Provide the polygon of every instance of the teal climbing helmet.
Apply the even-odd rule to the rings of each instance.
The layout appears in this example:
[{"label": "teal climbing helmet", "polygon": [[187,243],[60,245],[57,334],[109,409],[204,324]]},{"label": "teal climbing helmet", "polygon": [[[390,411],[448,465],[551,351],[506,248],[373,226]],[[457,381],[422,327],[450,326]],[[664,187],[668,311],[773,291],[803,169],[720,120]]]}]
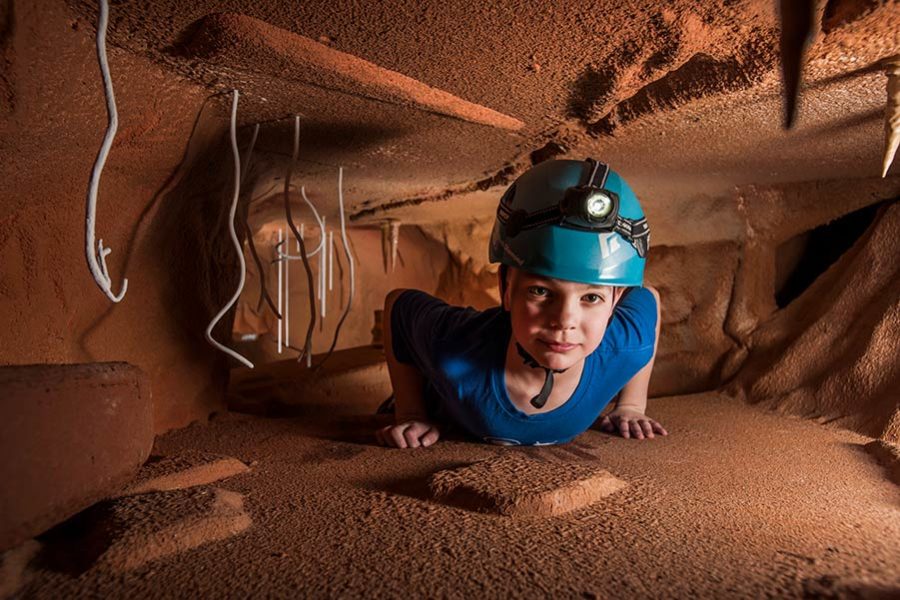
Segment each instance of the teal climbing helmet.
[{"label": "teal climbing helmet", "polygon": [[649,227],[637,198],[627,183],[604,163],[588,159],[584,161],[570,160],[552,160],[541,163],[522,174],[505,192],[501,198],[490,242],[489,257],[492,263],[500,263],[549,277],[590,284],[616,286],[641,286],[649,243]]}]

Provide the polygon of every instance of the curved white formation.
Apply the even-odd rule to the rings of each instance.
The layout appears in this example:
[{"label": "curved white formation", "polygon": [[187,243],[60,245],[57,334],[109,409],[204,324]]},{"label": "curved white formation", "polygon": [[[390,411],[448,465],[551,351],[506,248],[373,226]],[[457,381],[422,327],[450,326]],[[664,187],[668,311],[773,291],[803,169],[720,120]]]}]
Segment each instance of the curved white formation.
[{"label": "curved white formation", "polygon": [[123,278],[120,294],[114,294],[111,289],[111,282],[105,257],[113,251],[109,248],[104,248],[102,239],[98,240],[96,252],[94,248],[96,211],[99,181],[118,127],[118,116],[106,52],[106,35],[109,9],[107,0],[100,0],[97,41],[97,53],[103,79],[109,119],[107,130],[92,171],[88,191],[86,214],[86,256],[89,268],[98,286],[111,301],[117,303],[122,300],[127,290],[128,282],[127,278]]},{"label": "curved white formation", "polygon": [[900,57],[896,57],[891,61],[887,63],[887,100],[885,112],[885,147],[882,168],[882,178],[886,177],[900,144]]},{"label": "curved white formation", "polygon": [[340,224],[341,238],[349,268],[349,289],[348,300],[343,313],[336,327],[333,340],[327,356],[323,359],[322,364],[330,356],[336,345],[341,328],[352,306],[355,290],[355,268],[346,232],[346,222],[344,206],[342,186],[343,176],[343,167],[339,167],[339,178],[338,185]]},{"label": "curved white formation", "polygon": [[250,368],[254,368],[254,364],[241,355],[216,341],[212,336],[212,331],[218,322],[236,303],[242,292],[246,276],[246,265],[243,254],[243,249],[237,236],[234,224],[239,198],[241,178],[241,161],[236,139],[236,118],[239,92],[235,89],[233,95],[231,114],[230,133],[231,143],[234,162],[234,192],[229,214],[229,233],[237,254],[240,266],[240,274],[238,287],[231,299],[210,322],[205,332],[206,338],[213,346],[231,356]]}]

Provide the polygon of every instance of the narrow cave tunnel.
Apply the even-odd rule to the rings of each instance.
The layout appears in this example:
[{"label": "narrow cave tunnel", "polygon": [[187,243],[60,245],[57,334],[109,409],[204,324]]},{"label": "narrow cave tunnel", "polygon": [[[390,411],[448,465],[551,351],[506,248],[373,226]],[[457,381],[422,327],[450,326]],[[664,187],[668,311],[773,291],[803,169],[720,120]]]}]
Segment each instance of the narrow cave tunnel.
[{"label": "narrow cave tunnel", "polygon": [[900,596],[900,178],[892,160],[900,140],[900,3],[857,0],[525,3],[517,2],[324,2],[4,0],[0,3],[0,116],[4,210],[0,220],[0,308],[6,323],[0,345],[0,598],[121,597],[713,597],[884,598]]}]

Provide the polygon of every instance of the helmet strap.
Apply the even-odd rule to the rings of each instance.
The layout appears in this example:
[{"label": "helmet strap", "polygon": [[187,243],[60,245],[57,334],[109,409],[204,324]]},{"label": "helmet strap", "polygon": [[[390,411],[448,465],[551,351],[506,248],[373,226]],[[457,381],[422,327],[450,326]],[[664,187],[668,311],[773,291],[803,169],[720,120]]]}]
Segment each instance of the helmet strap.
[{"label": "helmet strap", "polygon": [[546,403],[552,390],[554,380],[553,373],[564,373],[566,369],[557,370],[548,368],[541,365],[516,341],[516,349],[525,364],[533,368],[542,368],[545,372],[545,381],[538,395],[529,400],[533,406],[537,408],[542,408]]}]

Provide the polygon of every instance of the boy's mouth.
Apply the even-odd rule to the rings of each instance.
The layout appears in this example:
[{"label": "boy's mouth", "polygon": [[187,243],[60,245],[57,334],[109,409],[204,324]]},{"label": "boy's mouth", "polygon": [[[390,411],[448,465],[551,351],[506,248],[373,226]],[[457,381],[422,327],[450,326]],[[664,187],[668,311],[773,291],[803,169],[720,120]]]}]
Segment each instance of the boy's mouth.
[{"label": "boy's mouth", "polygon": [[578,344],[556,342],[540,339],[538,341],[547,347],[550,351],[562,353],[567,352],[575,348]]}]

